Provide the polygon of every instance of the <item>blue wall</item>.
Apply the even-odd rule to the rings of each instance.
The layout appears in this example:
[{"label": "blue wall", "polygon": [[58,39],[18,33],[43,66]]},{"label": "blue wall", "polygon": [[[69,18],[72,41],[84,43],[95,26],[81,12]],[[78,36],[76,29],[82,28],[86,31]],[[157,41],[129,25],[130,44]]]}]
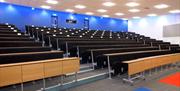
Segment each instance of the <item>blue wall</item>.
[{"label": "blue wall", "polygon": [[[90,24],[89,28],[92,29],[104,30],[121,31],[127,31],[128,29],[128,22],[129,21],[125,20],[110,18],[104,18],[96,16],[91,16],[80,14],[75,14],[64,12],[55,11],[49,10],[39,9],[37,8],[33,9],[30,7],[15,5],[14,4],[0,3],[0,23],[7,23],[14,24],[20,29],[23,31],[25,30],[24,26],[27,25],[47,26],[51,26],[51,17],[54,13],[55,14],[58,16],[59,27],[76,28],[83,28],[84,26],[84,19],[87,18],[89,19]],[[66,19],[72,19],[72,18],[77,20],[77,23],[75,24],[70,24],[66,23]]]}]

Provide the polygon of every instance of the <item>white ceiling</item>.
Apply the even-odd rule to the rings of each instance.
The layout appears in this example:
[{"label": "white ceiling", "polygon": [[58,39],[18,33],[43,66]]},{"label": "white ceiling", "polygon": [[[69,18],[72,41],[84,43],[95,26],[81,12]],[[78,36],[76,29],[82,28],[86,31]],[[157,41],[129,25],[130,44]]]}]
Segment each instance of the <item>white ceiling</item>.
[{"label": "white ceiling", "polygon": [[[28,6],[38,8],[40,8],[41,5],[46,5],[51,6],[50,10],[64,11],[67,9],[73,9],[75,13],[85,14],[87,12],[93,12],[95,16],[109,15],[110,17],[117,18],[127,18],[129,19],[135,16],[144,17],[148,16],[147,15],[147,14],[154,13],[158,15],[163,15],[168,14],[170,10],[179,9],[180,9],[180,0],[57,0],[58,2],[58,4],[50,4],[46,3],[46,0],[5,0],[6,2],[15,4]],[[165,4],[169,5],[169,7],[164,9],[157,9],[153,6],[158,4]],[[139,3],[141,5],[134,7],[130,7],[126,6],[126,3],[131,2],[133,2],[131,1]],[[111,7],[107,7],[102,5],[102,3],[106,2],[109,1],[115,3],[116,5]],[[129,9],[133,9],[135,8],[140,10],[140,12],[133,13],[128,11]],[[78,9],[73,6],[78,5],[83,5],[87,7],[84,9]],[[96,11],[99,9],[103,9],[107,10],[107,12],[101,13]],[[123,13],[125,14],[121,16],[119,16],[115,15],[116,12]]]}]

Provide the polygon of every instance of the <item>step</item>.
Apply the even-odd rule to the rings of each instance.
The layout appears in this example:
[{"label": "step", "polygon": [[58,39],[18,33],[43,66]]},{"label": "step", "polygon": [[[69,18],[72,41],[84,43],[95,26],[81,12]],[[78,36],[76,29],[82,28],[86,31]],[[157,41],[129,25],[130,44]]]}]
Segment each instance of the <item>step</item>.
[{"label": "step", "polygon": [[62,58],[63,56],[63,52],[61,51],[45,51],[41,52],[31,52],[17,53],[0,54],[0,59],[4,59],[0,61],[0,64],[4,64],[15,63],[24,62],[35,61],[49,59]]},{"label": "step", "polygon": [[23,38],[19,37],[0,37],[0,41],[35,41],[35,39],[26,37],[21,37]]},{"label": "step", "polygon": [[11,26],[9,27],[14,27],[14,25],[10,24],[0,24],[0,29],[2,27],[6,27]]},{"label": "step", "polygon": [[59,85],[51,86],[46,88],[46,91],[61,91],[72,88],[82,85],[94,82],[100,80],[108,78],[108,75],[107,70],[101,70],[103,71],[99,70],[95,70],[82,74],[78,74],[77,77],[78,77],[77,81],[74,80],[69,82],[65,82],[63,85]]},{"label": "step", "polygon": [[83,71],[81,72],[86,71],[92,69],[92,63],[88,63],[86,64],[81,64],[80,67],[80,71]]},{"label": "step", "polygon": [[1,29],[0,27],[0,31],[15,31],[13,30],[18,31],[20,31],[16,28],[12,27],[2,27]]},{"label": "step", "polygon": [[22,33],[18,33],[16,34],[0,34],[1,37],[30,37],[28,35],[20,34]]},{"label": "step", "polygon": [[36,52],[45,51],[49,51],[52,49],[48,47],[0,47],[0,54],[10,53],[14,53],[27,52]]},{"label": "step", "polygon": [[29,41],[0,41],[0,47],[22,47],[35,46],[42,46],[42,43],[41,42]]},{"label": "step", "polygon": [[0,30],[0,34],[15,34],[19,33],[24,34],[23,32],[19,32],[18,30]]}]

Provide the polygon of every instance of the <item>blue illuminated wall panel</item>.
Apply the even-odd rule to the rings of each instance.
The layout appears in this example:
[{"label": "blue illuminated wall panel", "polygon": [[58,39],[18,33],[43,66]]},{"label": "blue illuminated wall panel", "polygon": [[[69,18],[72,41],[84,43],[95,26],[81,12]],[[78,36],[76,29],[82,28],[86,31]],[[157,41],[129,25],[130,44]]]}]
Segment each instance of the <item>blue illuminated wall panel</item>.
[{"label": "blue illuminated wall panel", "polygon": [[[48,10],[40,9],[37,8],[33,9],[30,7],[15,5],[14,4],[0,3],[0,23],[7,23],[14,24],[20,29],[23,31],[25,30],[25,25],[29,25],[44,26],[51,26],[51,17],[54,13],[55,14],[58,16],[58,20],[59,24],[58,25],[59,27],[76,28],[84,28],[84,19],[87,18],[89,19],[89,28],[92,29],[96,30],[96,29],[100,30],[104,30],[121,31],[127,31],[128,29],[128,21],[119,19],[109,18],[104,18],[96,16],[91,16],[80,14],[75,14],[64,12]],[[77,20],[77,23],[75,24],[70,24],[66,23],[66,19],[73,19]]]}]

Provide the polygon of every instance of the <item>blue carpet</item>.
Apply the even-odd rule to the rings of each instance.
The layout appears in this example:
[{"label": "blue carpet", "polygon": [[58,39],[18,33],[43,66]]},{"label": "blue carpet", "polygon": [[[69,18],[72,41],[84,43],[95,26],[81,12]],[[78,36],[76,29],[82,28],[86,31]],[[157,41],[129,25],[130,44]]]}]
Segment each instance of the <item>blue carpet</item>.
[{"label": "blue carpet", "polygon": [[135,91],[152,91],[148,88],[144,87],[141,87],[134,90]]}]

